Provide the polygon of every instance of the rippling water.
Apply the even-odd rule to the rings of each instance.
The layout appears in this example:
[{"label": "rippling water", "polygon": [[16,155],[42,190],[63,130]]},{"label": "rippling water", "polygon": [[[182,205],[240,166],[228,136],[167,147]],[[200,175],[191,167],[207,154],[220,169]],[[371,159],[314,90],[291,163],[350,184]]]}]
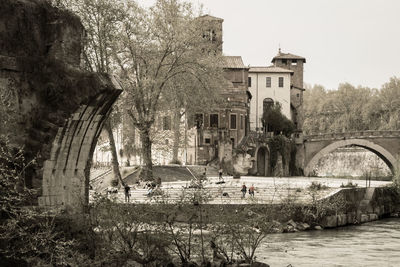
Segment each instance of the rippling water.
[{"label": "rippling water", "polygon": [[268,264],[273,267],[286,266],[290,264],[294,267],[305,266],[309,267],[318,266],[377,266],[381,267],[392,266],[400,266],[400,218],[391,218],[355,226],[350,226],[327,230],[302,232],[283,234],[275,234],[268,236],[257,252],[258,257],[257,260]]}]

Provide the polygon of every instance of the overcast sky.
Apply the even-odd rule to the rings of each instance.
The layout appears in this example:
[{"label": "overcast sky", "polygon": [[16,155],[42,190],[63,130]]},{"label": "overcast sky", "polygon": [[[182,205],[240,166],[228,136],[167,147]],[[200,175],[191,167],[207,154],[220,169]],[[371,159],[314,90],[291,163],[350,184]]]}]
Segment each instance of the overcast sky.
[{"label": "overcast sky", "polygon": [[[305,57],[307,61],[305,65],[304,82],[311,84],[319,84],[324,86],[328,89],[336,89],[340,83],[348,82],[354,85],[359,85],[377,88],[394,76],[400,77],[400,0],[271,0],[189,0],[196,4],[203,4],[205,13],[224,19],[223,27],[224,55],[242,56],[245,65],[257,66],[270,65],[273,57],[277,54],[279,45],[284,53],[290,53]],[[138,0],[146,6],[154,0]]]}]

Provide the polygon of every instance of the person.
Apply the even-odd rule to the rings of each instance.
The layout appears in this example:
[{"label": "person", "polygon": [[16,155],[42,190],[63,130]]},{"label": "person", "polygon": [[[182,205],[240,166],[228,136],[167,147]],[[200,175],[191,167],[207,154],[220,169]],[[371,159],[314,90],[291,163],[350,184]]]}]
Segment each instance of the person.
[{"label": "person", "polygon": [[223,171],[221,167],[219,170],[219,181],[223,180],[223,176],[222,178]]},{"label": "person", "polygon": [[242,193],[242,198],[246,198],[245,197],[247,191],[247,188],[245,184],[246,183],[243,183],[241,191]]},{"label": "person", "polygon": [[249,189],[249,195],[252,197],[254,197],[254,190],[255,192],[254,184],[252,184],[252,185]]},{"label": "person", "polygon": [[129,204],[130,198],[130,189],[131,189],[128,184],[125,184],[124,186],[125,198],[125,202],[128,202]]}]

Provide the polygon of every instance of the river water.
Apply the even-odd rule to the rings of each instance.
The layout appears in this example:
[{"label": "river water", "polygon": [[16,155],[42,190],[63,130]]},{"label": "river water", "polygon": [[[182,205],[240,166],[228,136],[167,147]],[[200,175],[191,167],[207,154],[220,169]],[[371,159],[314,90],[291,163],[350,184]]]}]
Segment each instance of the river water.
[{"label": "river water", "polygon": [[257,252],[257,260],[268,264],[273,267],[286,266],[300,267],[329,266],[377,266],[381,267],[392,266],[400,266],[400,218],[390,218],[355,226],[349,226],[319,231],[311,231],[283,234],[273,234],[267,237]]}]

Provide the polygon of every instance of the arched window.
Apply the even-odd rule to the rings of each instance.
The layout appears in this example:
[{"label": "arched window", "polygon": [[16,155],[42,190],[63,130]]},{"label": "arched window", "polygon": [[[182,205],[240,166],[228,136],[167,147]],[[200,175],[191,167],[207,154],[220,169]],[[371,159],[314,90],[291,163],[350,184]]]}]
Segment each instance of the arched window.
[{"label": "arched window", "polygon": [[267,111],[266,110],[271,108],[274,104],[274,100],[270,98],[265,98],[263,101],[263,112]]}]

